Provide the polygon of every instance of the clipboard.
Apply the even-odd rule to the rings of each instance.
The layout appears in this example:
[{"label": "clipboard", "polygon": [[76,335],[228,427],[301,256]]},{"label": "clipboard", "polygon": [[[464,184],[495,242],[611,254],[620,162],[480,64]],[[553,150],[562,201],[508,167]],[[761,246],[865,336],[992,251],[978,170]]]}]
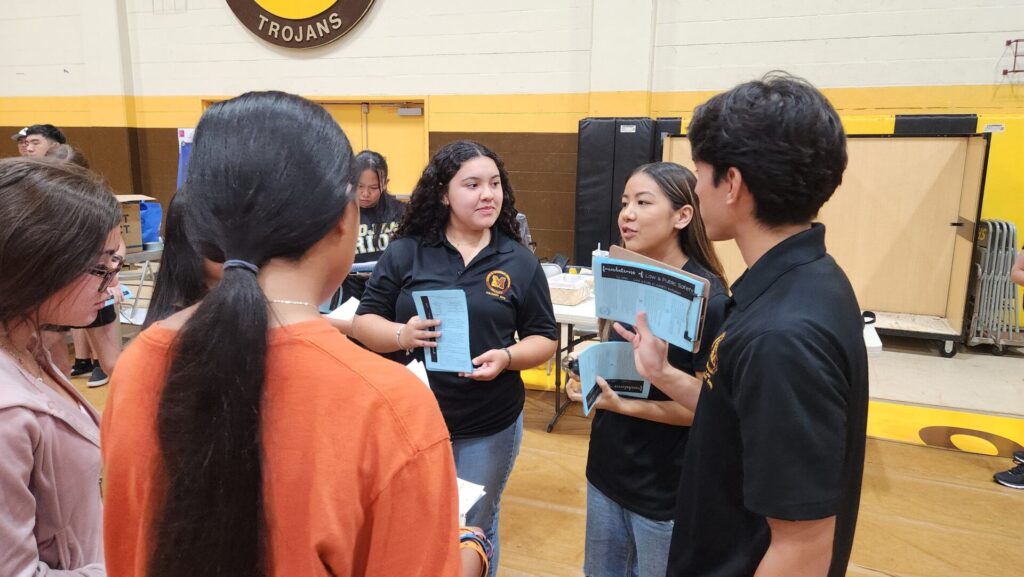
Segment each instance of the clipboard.
[{"label": "clipboard", "polygon": [[[707,297],[711,288],[711,283],[706,279],[660,261],[642,255],[614,244],[609,249],[609,257],[638,263],[667,270],[693,280],[695,284],[703,284],[703,296],[700,300],[699,322],[696,333],[693,338],[693,353],[698,353],[703,333],[708,301]],[[598,319],[600,340],[607,340],[608,331],[612,327],[607,319]]]}]

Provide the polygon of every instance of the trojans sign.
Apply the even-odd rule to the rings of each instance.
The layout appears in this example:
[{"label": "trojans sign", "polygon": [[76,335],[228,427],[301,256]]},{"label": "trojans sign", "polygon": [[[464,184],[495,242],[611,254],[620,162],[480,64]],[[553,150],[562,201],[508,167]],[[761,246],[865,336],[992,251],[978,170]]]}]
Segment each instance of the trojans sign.
[{"label": "trojans sign", "polygon": [[374,0],[226,0],[236,17],[252,32],[267,42],[280,46],[298,48],[310,48],[327,44],[345,35],[361,20],[372,4]]}]

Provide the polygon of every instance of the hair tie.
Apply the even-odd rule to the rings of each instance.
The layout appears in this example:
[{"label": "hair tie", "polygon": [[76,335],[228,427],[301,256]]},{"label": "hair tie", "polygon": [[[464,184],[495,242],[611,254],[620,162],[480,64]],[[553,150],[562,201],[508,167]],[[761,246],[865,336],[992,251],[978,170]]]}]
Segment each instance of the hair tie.
[{"label": "hair tie", "polygon": [[247,261],[236,259],[228,259],[223,264],[223,269],[226,270],[233,268],[239,268],[244,269],[256,275],[259,271],[259,267]]}]

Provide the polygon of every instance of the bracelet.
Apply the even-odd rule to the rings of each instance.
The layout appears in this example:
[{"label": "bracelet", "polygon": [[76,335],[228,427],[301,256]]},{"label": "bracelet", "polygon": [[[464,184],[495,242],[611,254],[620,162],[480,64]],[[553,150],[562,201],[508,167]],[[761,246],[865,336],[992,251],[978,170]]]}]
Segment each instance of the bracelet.
[{"label": "bracelet", "polygon": [[402,324],[396,332],[396,338],[399,349],[400,350],[402,349],[401,342],[400,343],[401,334],[404,329],[406,325],[407,324]]},{"label": "bracelet", "polygon": [[[484,562],[485,567],[488,566],[493,554],[492,544],[483,532],[470,528],[464,527],[460,529],[460,547],[473,549],[480,553],[481,557]],[[483,574],[487,573],[486,569]]]},{"label": "bracelet", "polygon": [[475,541],[464,541],[460,543],[460,549],[468,549],[473,551],[480,557],[482,568],[480,575],[480,577],[486,576],[489,571],[490,561],[487,556],[481,545]]},{"label": "bracelet", "polygon": [[509,370],[511,366],[512,362],[512,356],[510,351],[507,347],[503,347],[502,349],[506,354],[508,357],[508,363],[505,370]]}]

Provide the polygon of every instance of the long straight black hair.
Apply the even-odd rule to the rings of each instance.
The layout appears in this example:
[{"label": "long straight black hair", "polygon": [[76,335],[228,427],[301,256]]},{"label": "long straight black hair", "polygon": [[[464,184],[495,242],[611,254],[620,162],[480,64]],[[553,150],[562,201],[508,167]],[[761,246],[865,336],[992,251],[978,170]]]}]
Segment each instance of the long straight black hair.
[{"label": "long straight black hair", "polygon": [[[148,577],[261,577],[267,575],[266,534],[262,476],[261,410],[266,374],[268,303],[255,274],[244,268],[227,268],[220,283],[207,294],[179,334],[157,414],[158,440],[168,488],[152,529],[153,553],[148,566]],[[186,234],[201,257],[242,260],[258,267],[273,258],[298,259],[335,227],[350,203],[351,146],[339,126],[322,107],[297,96],[279,92],[249,93],[209,107],[198,124],[184,188],[187,192]]]},{"label": "long straight black hair", "polygon": [[209,292],[203,258],[197,253],[188,240],[185,230],[185,216],[186,204],[184,191],[180,190],[172,198],[168,206],[164,229],[164,245],[159,268],[143,327],[147,328],[154,323],[196,303]]}]

